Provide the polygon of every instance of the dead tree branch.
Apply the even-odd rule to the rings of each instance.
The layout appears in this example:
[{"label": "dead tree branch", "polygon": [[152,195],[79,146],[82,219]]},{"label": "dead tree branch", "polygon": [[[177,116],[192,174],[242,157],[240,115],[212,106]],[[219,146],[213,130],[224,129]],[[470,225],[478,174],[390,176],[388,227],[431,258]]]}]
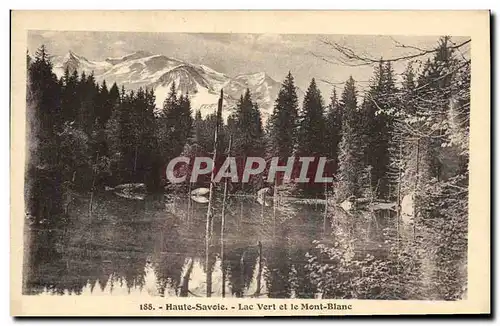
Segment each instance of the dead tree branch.
[{"label": "dead tree branch", "polygon": [[[330,47],[341,55],[334,59],[338,61],[338,63],[328,58],[324,55],[312,54],[316,57],[329,63],[340,64],[353,67],[371,65],[380,62],[381,58],[375,58],[365,55],[361,55],[357,53],[351,48],[345,45],[344,45],[324,39],[320,39],[320,42]],[[394,40],[397,47],[411,49],[416,51],[416,53],[410,54],[389,58],[384,58],[383,62],[395,62],[415,59],[416,58],[425,56],[434,53],[439,49],[434,48],[432,49],[424,49],[414,46],[406,45]],[[458,49],[470,43],[472,39],[469,39],[461,43],[448,47],[451,49]]]}]

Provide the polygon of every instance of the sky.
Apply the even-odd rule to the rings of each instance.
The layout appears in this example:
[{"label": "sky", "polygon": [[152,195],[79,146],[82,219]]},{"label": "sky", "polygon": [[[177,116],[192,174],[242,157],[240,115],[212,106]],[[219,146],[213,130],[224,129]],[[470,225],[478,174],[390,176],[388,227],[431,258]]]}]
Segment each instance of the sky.
[{"label": "sky", "polygon": [[[33,54],[39,46],[44,44],[51,55],[63,55],[70,50],[91,60],[98,61],[111,57],[118,57],[141,50],[176,58],[192,63],[206,65],[230,76],[263,71],[280,83],[290,70],[295,78],[297,86],[305,91],[313,77],[315,78],[326,102],[335,86],[340,92],[346,80],[352,75],[361,92],[365,89],[373,72],[373,66],[352,67],[328,62],[317,57],[327,57],[330,62],[340,55],[329,46],[324,44],[324,40],[341,43],[354,49],[357,53],[366,54],[374,58],[390,58],[411,53],[415,53],[415,49],[403,48],[397,44],[403,44],[425,49],[432,48],[440,36],[374,36],[334,35],[272,34],[198,33],[194,34],[178,33],[97,32],[53,31],[29,31],[28,36],[28,51]],[[394,65],[395,73],[401,73],[407,63],[402,62]],[[452,37],[453,42],[464,42],[465,37]]]}]

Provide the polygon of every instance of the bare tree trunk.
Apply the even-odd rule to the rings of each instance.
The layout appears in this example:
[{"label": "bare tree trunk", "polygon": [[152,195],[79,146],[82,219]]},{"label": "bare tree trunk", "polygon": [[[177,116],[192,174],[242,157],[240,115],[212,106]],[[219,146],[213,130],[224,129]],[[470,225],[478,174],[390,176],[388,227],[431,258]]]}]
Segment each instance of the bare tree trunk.
[{"label": "bare tree trunk", "polygon": [[137,165],[138,148],[138,144],[137,143],[135,147],[134,162],[134,176],[136,175]]},{"label": "bare tree trunk", "polygon": [[254,296],[259,296],[261,291],[261,287],[262,269],[262,244],[260,240],[258,243],[258,262],[259,268],[258,266],[257,283],[257,288],[255,293]]},{"label": "bare tree trunk", "polygon": [[[211,231],[213,227],[212,222],[212,209],[214,186],[214,168],[212,165],[212,170],[211,175],[209,191],[209,198],[206,219],[206,226],[205,247],[206,251],[205,260],[205,266],[207,277],[207,297],[211,297],[211,272],[209,272],[209,253],[210,241],[212,237]],[[216,125],[214,137],[214,149],[212,161],[214,166],[217,158],[218,139],[219,127],[219,121],[221,117],[222,109],[223,93],[221,89],[221,94],[219,99],[217,112],[216,119]]]},{"label": "bare tree trunk", "polygon": [[265,202],[266,198],[266,193],[264,192],[262,197],[261,214],[261,223],[263,226],[264,222],[264,217],[266,201]]},{"label": "bare tree trunk", "polygon": [[277,178],[274,179],[273,196],[273,236],[275,235],[276,221],[276,213],[278,196],[277,189]]},{"label": "bare tree trunk", "polygon": [[398,241],[399,243],[400,232],[399,228],[401,216],[401,188],[402,168],[402,141],[400,138],[399,145],[399,157],[398,161],[399,161],[398,179],[398,183],[397,204],[397,213],[396,217],[397,229]]},{"label": "bare tree trunk", "polygon": [[[369,179],[368,184],[370,192],[370,204],[374,203],[373,202],[374,196],[373,192],[372,179],[372,173],[370,168],[368,171],[368,173]],[[378,182],[377,184],[377,188],[375,190],[378,188]]]},{"label": "bare tree trunk", "polygon": [[237,229],[239,232],[240,226],[241,222],[242,224],[243,216],[243,200],[241,200],[240,203],[240,211],[239,218],[237,224]]},{"label": "bare tree trunk", "polygon": [[187,198],[188,202],[187,207],[187,216],[188,217],[186,217],[188,224],[190,220],[191,204],[191,183],[189,180],[188,189],[188,194]]},{"label": "bare tree trunk", "polygon": [[[212,269],[210,266],[209,269],[206,270],[206,285],[207,297],[211,297],[212,291]],[[209,266],[208,264],[207,267]]]},{"label": "bare tree trunk", "polygon": [[181,286],[180,295],[182,297],[187,297],[187,296],[189,292],[189,282],[193,268],[194,261],[195,260],[191,259],[190,263],[185,275]]},{"label": "bare tree trunk", "polygon": [[[225,217],[225,211],[227,192],[228,184],[228,180],[226,177],[224,188],[223,199],[221,217],[220,241],[221,253],[220,251],[221,260],[222,282],[222,297],[225,297],[225,281],[224,258],[224,239]],[[228,154],[230,155],[232,139],[231,140],[231,136],[229,140],[228,150]]]},{"label": "bare tree trunk", "polygon": [[327,183],[325,183],[325,208],[323,220],[323,234],[325,237],[326,233],[326,225],[328,210],[328,192]]},{"label": "bare tree trunk", "polygon": [[97,153],[96,157],[96,161],[94,166],[92,166],[92,178],[91,191],[89,207],[89,215],[90,219],[92,218],[93,200],[94,191],[95,183],[95,164],[96,166],[99,158],[99,153]]},{"label": "bare tree trunk", "polygon": [[413,237],[415,241],[416,235],[416,228],[417,218],[416,218],[418,213],[416,209],[415,208],[416,200],[418,196],[419,178],[419,172],[420,152],[420,139],[421,138],[417,139],[416,167],[415,186],[413,202]]}]

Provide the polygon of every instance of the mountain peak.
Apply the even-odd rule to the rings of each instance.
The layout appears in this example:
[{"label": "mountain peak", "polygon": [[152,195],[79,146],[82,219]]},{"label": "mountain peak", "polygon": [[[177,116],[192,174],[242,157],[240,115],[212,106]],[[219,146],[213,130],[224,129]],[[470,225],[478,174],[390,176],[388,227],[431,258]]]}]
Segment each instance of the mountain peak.
[{"label": "mountain peak", "polygon": [[252,77],[259,78],[266,78],[268,76],[266,72],[255,72],[257,73],[248,74],[251,75]]},{"label": "mountain peak", "polygon": [[134,60],[148,57],[153,56],[153,54],[147,51],[139,50],[123,56],[122,57],[112,58],[107,58],[105,61],[114,65],[120,63],[131,60]]},{"label": "mountain peak", "polygon": [[252,73],[240,74],[235,77],[235,79],[264,79],[268,76],[266,72],[256,72]]},{"label": "mountain peak", "polygon": [[103,61],[90,61],[69,49],[66,55],[56,58],[55,71],[57,76],[63,76],[65,69],[81,71],[94,72],[98,82],[105,80],[109,84],[116,83],[132,90],[142,87],[154,88],[156,99],[156,105],[161,108],[164,100],[167,96],[171,85],[174,81],[178,91],[184,94],[189,93],[193,110],[201,110],[204,116],[214,111],[222,94],[224,99],[223,104],[223,117],[227,117],[241,95],[248,88],[251,92],[253,101],[259,104],[259,108],[262,114],[263,121],[267,119],[272,109],[274,101],[278,93],[280,85],[265,72],[261,71],[238,75],[234,77],[229,76],[199,62],[193,63],[161,54],[154,54],[144,50],[140,50],[117,57],[108,58]]},{"label": "mountain peak", "polygon": [[80,73],[84,71],[87,73],[94,72],[97,74],[101,73],[109,68],[110,64],[105,62],[93,62],[69,49],[66,54],[62,56],[56,56],[52,59],[53,61],[53,66],[55,74],[59,77],[63,75],[67,69],[71,73],[76,70]]},{"label": "mountain peak", "polygon": [[71,50],[69,50],[64,57],[65,60],[80,60],[82,57],[78,55],[74,52]]},{"label": "mountain peak", "polygon": [[131,54],[130,55],[144,56],[144,57],[148,56],[152,56],[153,54],[150,52],[142,50],[137,50],[139,51],[135,51]]},{"label": "mountain peak", "polygon": [[269,83],[273,84],[278,83],[273,79],[265,72],[254,72],[256,73],[243,74],[237,75],[234,79],[240,83],[241,83],[247,86],[252,86],[250,87],[261,85],[265,83]]}]

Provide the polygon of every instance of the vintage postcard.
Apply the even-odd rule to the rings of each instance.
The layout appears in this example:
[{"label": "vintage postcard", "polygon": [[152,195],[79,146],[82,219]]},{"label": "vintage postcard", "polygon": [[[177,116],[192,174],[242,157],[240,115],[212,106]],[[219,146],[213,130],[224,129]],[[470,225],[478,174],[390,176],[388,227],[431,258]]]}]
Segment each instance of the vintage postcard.
[{"label": "vintage postcard", "polygon": [[490,58],[489,11],[78,11],[12,11],[11,49],[12,75],[11,136],[11,313],[15,316],[313,316],[437,314],[490,314]]}]

